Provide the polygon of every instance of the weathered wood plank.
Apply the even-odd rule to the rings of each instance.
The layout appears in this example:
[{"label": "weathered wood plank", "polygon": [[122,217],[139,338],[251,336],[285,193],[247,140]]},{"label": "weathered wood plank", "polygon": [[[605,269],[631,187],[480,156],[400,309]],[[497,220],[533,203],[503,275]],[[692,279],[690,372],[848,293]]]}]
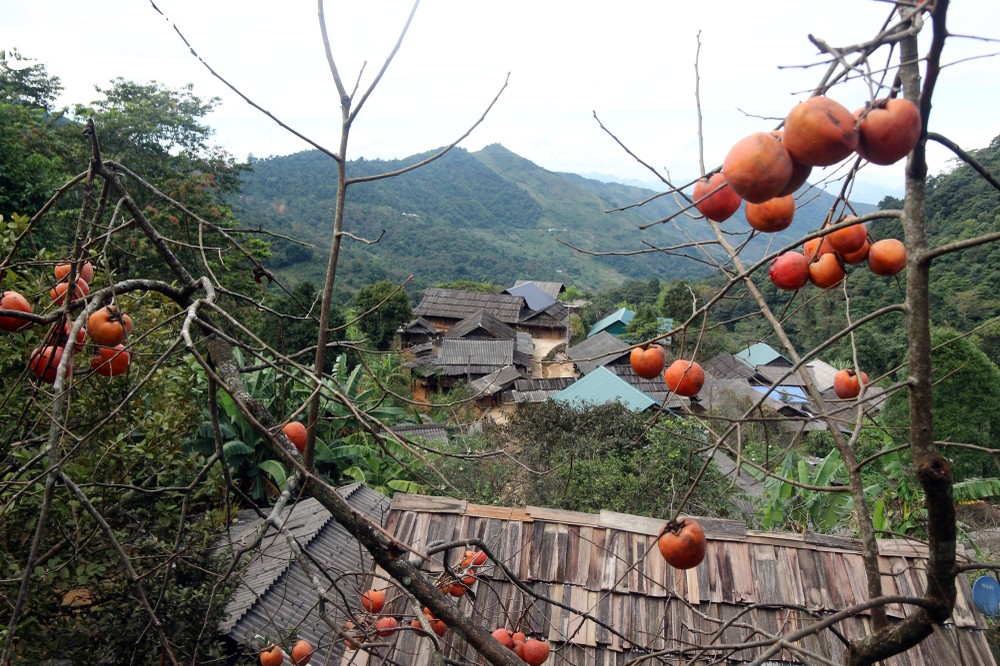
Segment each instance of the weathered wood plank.
[{"label": "weathered wood plank", "polygon": [[465,513],[468,505],[466,501],[452,498],[404,493],[397,493],[393,497],[389,510],[414,511],[427,511],[437,513]]},{"label": "weathered wood plank", "polygon": [[533,506],[526,506],[524,512],[533,520],[552,522],[567,525],[584,525],[595,526],[600,524],[600,516],[596,514],[571,511]]}]

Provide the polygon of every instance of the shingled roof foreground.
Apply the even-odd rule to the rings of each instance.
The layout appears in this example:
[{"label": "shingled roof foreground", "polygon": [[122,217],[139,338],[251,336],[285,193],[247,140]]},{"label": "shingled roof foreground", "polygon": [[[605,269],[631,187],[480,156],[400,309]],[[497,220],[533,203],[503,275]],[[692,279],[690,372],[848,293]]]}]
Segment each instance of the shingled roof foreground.
[{"label": "shingled roof foreground", "polygon": [[[318,615],[315,589],[307,574],[295,559],[285,536],[270,528],[257,550],[245,558],[235,575],[238,584],[226,607],[225,618],[219,628],[221,634],[240,644],[249,645],[256,634],[273,640],[285,638],[291,630],[318,647],[311,664],[339,664],[342,646]],[[367,582],[367,574],[371,568],[371,559],[350,533],[332,518],[331,514],[316,499],[306,499],[290,505],[283,514],[284,526],[316,561],[323,563],[336,581],[336,588],[354,599]],[[381,523],[390,501],[383,495],[356,482],[337,490],[357,512]],[[243,512],[240,521],[230,530],[229,539],[221,546],[236,549],[251,543],[262,520],[251,512]]]},{"label": "shingled roof foreground", "polygon": [[[589,514],[530,507],[519,509],[475,505],[456,499],[396,494],[385,525],[395,537],[418,549],[432,541],[482,538],[532,590],[588,612],[618,630],[620,636],[579,615],[533,599],[510,583],[490,563],[478,570],[483,580],[457,602],[467,613],[490,628],[513,625],[546,638],[554,648],[547,665],[617,665],[655,650],[673,650],[643,664],[745,664],[761,656],[761,648],[717,649],[693,663],[679,651],[713,642],[730,646],[763,638],[753,627],[769,634],[788,633],[814,622],[816,618],[864,600],[867,596],[859,542],[814,534],[752,532],[741,522],[699,518],[709,538],[706,561],[694,569],[679,572],[665,565],[654,544],[664,521],[609,512]],[[972,610],[970,586],[961,578],[953,620],[911,651],[883,662],[888,666],[994,665],[978,614]],[[926,547],[912,541],[879,541],[884,593],[917,596],[924,593]],[[373,655],[360,652],[345,654],[343,664],[402,664],[422,666],[432,663],[428,641],[407,630],[396,637],[391,651]],[[834,663],[842,663],[844,644],[829,630],[804,640],[800,645]],[[484,663],[464,642],[450,632],[445,635],[445,657]],[[863,614],[836,625],[847,639],[868,633],[871,619]],[[768,659],[767,664],[804,664],[801,656],[785,650]],[[409,613],[408,604],[391,596],[385,612]],[[896,604],[886,607],[891,618],[899,618],[913,610]],[[433,573],[442,571],[439,555],[426,568]]]}]

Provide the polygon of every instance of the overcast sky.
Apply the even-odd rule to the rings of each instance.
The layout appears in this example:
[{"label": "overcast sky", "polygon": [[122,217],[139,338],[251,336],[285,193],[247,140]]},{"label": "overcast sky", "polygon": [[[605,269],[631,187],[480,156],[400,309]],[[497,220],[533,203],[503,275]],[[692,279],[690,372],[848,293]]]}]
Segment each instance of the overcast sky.
[{"label": "overcast sky", "polygon": [[[398,158],[449,143],[477,118],[510,73],[510,84],[490,116],[463,145],[471,151],[496,142],[550,170],[606,174],[647,181],[655,179],[600,131],[592,111],[645,161],[678,177],[698,173],[694,75],[696,37],[701,30],[701,88],[708,167],[719,164],[731,144],[749,133],[772,128],[775,122],[752,116],[781,117],[820,79],[822,67],[798,68],[818,61],[809,32],[836,46],[855,43],[871,37],[886,17],[891,5],[873,0],[703,0],[699,2],[576,0],[481,2],[470,0],[424,0],[397,58],[355,126],[348,157]],[[207,122],[216,130],[215,141],[240,159],[297,152],[309,147],[256,112],[206,72],[148,0],[3,0],[3,48],[16,47],[62,79],[64,104],[95,99],[95,88],[118,76],[137,81],[156,80],[174,87],[193,82],[196,94],[223,100]],[[336,146],[340,110],[321,42],[313,0],[155,0],[205,60],[240,89],[295,128],[332,148]],[[935,100],[931,128],[969,147],[984,147],[1000,130],[1000,58],[981,57],[944,69]],[[387,55],[410,8],[408,1],[327,2],[327,21],[341,74],[350,87],[364,61],[368,62],[361,81],[368,83]],[[953,0],[949,19],[954,33],[1000,38],[999,0]],[[955,38],[946,51],[947,62],[997,53],[1000,44]],[[893,191],[902,187],[900,167],[869,167],[863,175],[868,182]],[[864,103],[868,90],[856,85],[831,93],[851,110]],[[931,155],[933,170],[945,168],[950,155],[936,148]]]}]

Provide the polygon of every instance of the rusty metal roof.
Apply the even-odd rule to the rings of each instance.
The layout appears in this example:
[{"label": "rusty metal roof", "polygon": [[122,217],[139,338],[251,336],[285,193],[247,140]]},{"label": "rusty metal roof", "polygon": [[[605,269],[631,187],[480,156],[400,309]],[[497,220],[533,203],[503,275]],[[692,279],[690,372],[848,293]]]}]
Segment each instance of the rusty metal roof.
[{"label": "rusty metal roof", "polygon": [[[759,647],[709,651],[703,660],[688,661],[682,651],[714,642],[733,645],[763,638],[757,631],[779,634],[808,625],[818,618],[866,599],[867,595],[859,541],[813,534],[753,532],[741,522],[699,518],[709,540],[705,562],[685,572],[668,567],[654,545],[664,520],[607,512],[590,514],[531,507],[509,508],[478,505],[455,499],[396,494],[388,514],[385,528],[400,540],[418,549],[435,540],[483,539],[496,554],[532,591],[590,613],[593,619],[534,598],[512,585],[491,562],[478,569],[480,579],[473,591],[456,601],[463,610],[489,628],[506,626],[544,637],[554,649],[546,665],[618,664],[655,650],[670,650],[648,664],[745,664],[762,655]],[[959,594],[952,619],[912,651],[885,661],[886,666],[939,666],[956,663],[952,656],[960,652],[964,665],[994,666],[981,619],[973,610],[969,585],[959,576]],[[879,541],[885,594],[918,595],[924,594],[926,546],[902,539]],[[406,630],[378,654],[352,653],[342,664],[403,664],[421,666],[432,664],[429,642]],[[844,644],[828,631],[801,642],[802,647],[834,663],[843,663]],[[482,661],[459,637],[446,632],[444,657],[480,665]],[[838,624],[838,629],[850,638],[869,632],[870,617],[859,614]],[[785,650],[773,656],[766,664],[802,664],[801,655]],[[390,591],[386,612],[409,613],[407,602]],[[889,618],[899,618],[913,610],[890,604]],[[439,555],[425,567],[432,573],[443,571]],[[593,618],[614,627],[616,634],[597,624]]]}]

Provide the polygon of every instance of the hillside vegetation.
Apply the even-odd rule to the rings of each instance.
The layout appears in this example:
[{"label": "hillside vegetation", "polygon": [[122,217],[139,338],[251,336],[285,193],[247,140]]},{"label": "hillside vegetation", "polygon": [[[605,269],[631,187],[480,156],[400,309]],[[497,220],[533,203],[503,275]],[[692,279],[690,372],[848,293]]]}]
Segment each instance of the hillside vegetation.
[{"label": "hillside vegetation", "polygon": [[[702,221],[684,216],[641,232],[638,226],[676,214],[679,205],[673,196],[663,196],[642,207],[614,213],[605,211],[649,199],[655,191],[548,171],[496,144],[474,153],[458,148],[426,167],[391,180],[352,185],[347,197],[347,229],[370,240],[386,232],[379,244],[345,243],[340,275],[351,290],[382,279],[401,281],[413,273],[413,289],[441,281],[476,280],[509,285],[519,278],[559,281],[592,290],[619,284],[629,278],[694,279],[710,275],[709,267],[686,258],[657,252],[627,256],[594,256],[575,251],[570,246],[589,251],[634,251],[679,244],[710,237]],[[280,240],[273,243],[272,268],[289,279],[317,279],[325,260],[335,199],[335,164],[316,150],[254,161],[235,206],[245,224],[290,235],[309,243],[311,248]],[[771,246],[776,247],[820,225],[834,198],[822,192],[808,194],[791,228],[776,237],[752,239],[747,257],[757,259]],[[429,153],[398,160],[355,160],[348,165],[348,173],[357,176],[395,170],[427,157]],[[735,230],[746,230],[741,213],[726,225]],[[699,251],[688,249],[677,253],[702,256]]]}]

